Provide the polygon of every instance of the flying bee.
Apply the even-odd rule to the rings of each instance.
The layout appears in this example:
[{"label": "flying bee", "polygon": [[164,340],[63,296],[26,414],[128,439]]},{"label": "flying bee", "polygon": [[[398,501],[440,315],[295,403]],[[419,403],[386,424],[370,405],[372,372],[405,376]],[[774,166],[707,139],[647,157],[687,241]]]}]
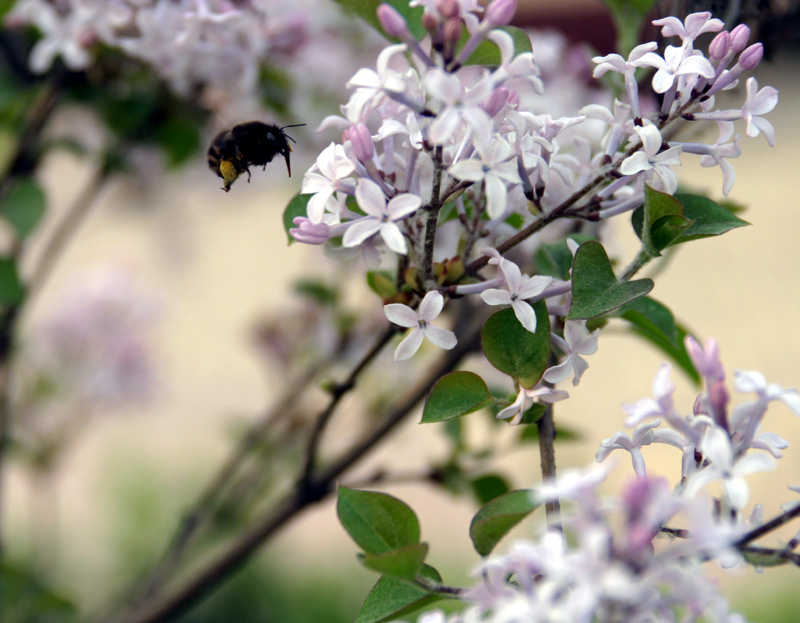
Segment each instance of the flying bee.
[{"label": "flying bee", "polygon": [[300,127],[306,124],[299,124],[280,127],[258,121],[252,121],[234,126],[231,130],[220,132],[212,142],[207,153],[209,167],[224,180],[223,190],[228,192],[232,184],[242,173],[246,172],[250,181],[250,166],[266,166],[277,154],[284,155],[289,176],[291,178],[290,157],[292,148],[288,141],[296,142],[283,131],[287,128]]}]

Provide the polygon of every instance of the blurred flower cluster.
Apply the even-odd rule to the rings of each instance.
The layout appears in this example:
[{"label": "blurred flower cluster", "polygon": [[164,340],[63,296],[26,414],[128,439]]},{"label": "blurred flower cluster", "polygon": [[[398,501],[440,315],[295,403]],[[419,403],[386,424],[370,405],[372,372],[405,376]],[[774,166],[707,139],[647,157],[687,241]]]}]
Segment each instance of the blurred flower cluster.
[{"label": "blurred flower cluster", "polygon": [[52,461],[89,418],[98,414],[145,405],[155,396],[159,377],[154,350],[154,331],[159,313],[158,302],[139,285],[127,271],[115,267],[96,269],[70,288],[47,314],[35,323],[20,352],[14,382],[15,445],[41,467]]}]

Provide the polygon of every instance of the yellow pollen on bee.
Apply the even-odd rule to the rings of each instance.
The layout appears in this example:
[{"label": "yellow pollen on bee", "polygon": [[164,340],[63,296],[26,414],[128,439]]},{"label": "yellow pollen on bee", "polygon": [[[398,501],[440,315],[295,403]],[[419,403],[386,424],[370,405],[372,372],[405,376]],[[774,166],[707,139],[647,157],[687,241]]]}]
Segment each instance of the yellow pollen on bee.
[{"label": "yellow pollen on bee", "polygon": [[232,161],[230,160],[222,160],[219,165],[219,170],[221,174],[226,185],[228,186],[233,183],[238,176],[239,175]]}]

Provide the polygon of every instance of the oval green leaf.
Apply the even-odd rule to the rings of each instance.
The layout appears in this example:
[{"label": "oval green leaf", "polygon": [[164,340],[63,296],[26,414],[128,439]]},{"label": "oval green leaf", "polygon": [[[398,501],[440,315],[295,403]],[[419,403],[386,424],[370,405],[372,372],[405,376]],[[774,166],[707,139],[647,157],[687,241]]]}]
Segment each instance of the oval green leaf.
[{"label": "oval green leaf", "polygon": [[369,554],[363,556],[361,560],[366,567],[383,575],[409,580],[413,580],[421,570],[428,552],[428,546],[425,542],[401,548],[381,555]]},{"label": "oval green leaf", "polygon": [[21,302],[25,295],[25,291],[19,277],[16,262],[10,258],[0,258],[0,305],[6,306],[11,305],[15,305]]},{"label": "oval green leaf", "polygon": [[573,260],[572,301],[567,319],[587,319],[603,315],[647,294],[654,286],[653,281],[649,279],[641,279],[623,283],[617,281],[610,262],[603,246],[599,242],[589,241],[580,245]]},{"label": "oval green leaf", "polygon": [[733,229],[749,225],[749,223],[739,218],[728,209],[706,197],[687,194],[676,194],[675,198],[680,201],[683,207],[685,217],[692,221],[692,225],[679,237],[672,243],[673,245],[697,239],[720,235]]},{"label": "oval green leaf", "polygon": [[474,373],[466,371],[458,371],[447,375],[439,379],[431,390],[426,400],[422,416],[421,423],[430,423],[446,421],[473,412],[491,404],[494,400],[486,384],[481,377]]},{"label": "oval green leaf", "polygon": [[547,366],[550,349],[550,329],[549,316],[544,301],[538,301],[532,305],[537,317],[536,333],[528,332],[517,319],[511,307],[495,313],[483,325],[481,338],[483,350],[488,360],[494,367],[518,381],[524,388],[531,388],[539,381]]},{"label": "oval green leaf", "polygon": [[380,555],[419,543],[420,531],[418,520],[413,510],[402,501],[385,493],[352,489],[340,485],[338,489],[337,512],[340,522],[351,537],[367,554]]},{"label": "oval green leaf", "polygon": [[[357,617],[356,623],[378,623],[395,620],[419,609],[427,607],[444,598],[440,595],[433,593],[419,586],[400,579],[384,576],[378,580],[367,596]],[[442,579],[438,572],[432,567],[425,565],[419,575],[437,584],[441,583]]]},{"label": "oval green leaf", "polygon": [[493,500],[481,508],[473,518],[470,527],[470,536],[477,552],[482,556],[487,556],[508,532],[525,517],[538,507],[541,503],[533,490],[514,490]]}]

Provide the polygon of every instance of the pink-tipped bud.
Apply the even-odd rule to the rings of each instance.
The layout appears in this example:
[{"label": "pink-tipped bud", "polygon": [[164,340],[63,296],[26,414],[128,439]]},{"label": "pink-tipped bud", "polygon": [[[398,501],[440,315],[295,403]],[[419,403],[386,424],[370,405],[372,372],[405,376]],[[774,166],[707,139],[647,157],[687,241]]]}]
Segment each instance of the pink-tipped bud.
[{"label": "pink-tipped bud", "polygon": [[422,22],[425,29],[429,32],[433,32],[437,31],[440,23],[438,15],[427,11],[424,11],[422,18]]},{"label": "pink-tipped bud", "polygon": [[716,35],[709,45],[709,53],[711,58],[718,60],[724,58],[730,48],[730,33],[726,31],[722,31]]},{"label": "pink-tipped bud", "polygon": [[731,47],[734,52],[738,52],[742,50],[746,47],[750,37],[750,30],[748,26],[744,24],[740,24],[731,31]]},{"label": "pink-tipped bud", "polygon": [[443,34],[444,43],[452,49],[455,49],[455,47],[460,40],[462,32],[462,21],[458,18],[450,18],[444,23]]},{"label": "pink-tipped bud", "polygon": [[457,0],[436,0],[436,8],[443,19],[455,18],[459,16],[459,5]]},{"label": "pink-tipped bud", "polygon": [[402,38],[409,32],[408,25],[404,17],[395,9],[386,3],[379,5],[376,12],[378,20],[383,30],[389,37]]},{"label": "pink-tipped bud", "polygon": [[752,70],[759,64],[763,57],[764,52],[762,43],[755,43],[744,50],[738,57],[738,64],[743,68],[747,70]]},{"label": "pink-tipped bud", "polygon": [[288,229],[291,237],[298,242],[307,244],[320,245],[325,244],[329,238],[330,232],[330,227],[325,223],[314,224],[306,217],[294,217],[293,222],[297,227]]},{"label": "pink-tipped bud", "polygon": [[486,101],[483,106],[489,116],[493,117],[505,107],[509,100],[510,91],[504,87],[497,87],[492,93]]},{"label": "pink-tipped bud", "polygon": [[363,124],[358,124],[345,131],[344,135],[346,139],[350,140],[354,155],[362,162],[366,162],[372,159],[374,152],[374,145],[368,128]]},{"label": "pink-tipped bud", "polygon": [[[729,400],[729,394],[725,386],[723,381],[715,381],[709,388],[708,394],[715,420],[724,418]],[[717,425],[726,425],[727,423],[723,421],[717,421]]]},{"label": "pink-tipped bud", "polygon": [[490,27],[497,27],[506,25],[510,23],[516,11],[517,4],[516,0],[493,0],[486,8],[484,15],[484,22],[490,25]]}]

